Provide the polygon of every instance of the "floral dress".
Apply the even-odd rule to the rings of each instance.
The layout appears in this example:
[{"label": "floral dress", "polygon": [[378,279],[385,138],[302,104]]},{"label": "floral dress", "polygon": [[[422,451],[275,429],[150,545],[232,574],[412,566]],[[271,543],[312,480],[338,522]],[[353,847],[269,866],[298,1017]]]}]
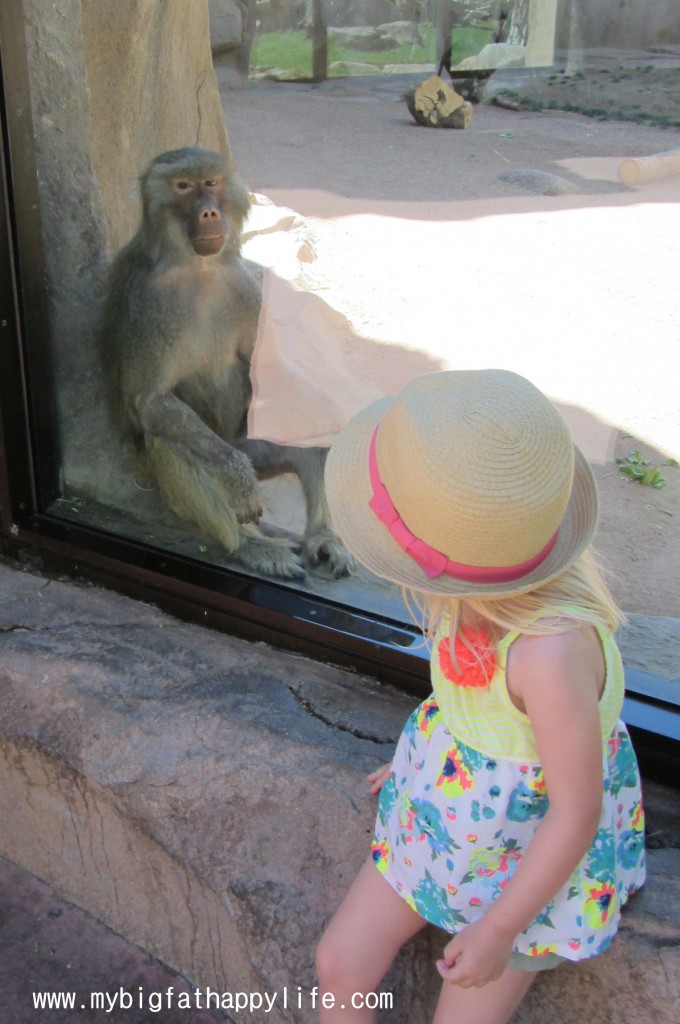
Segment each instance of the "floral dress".
[{"label": "floral dress", "polygon": [[[490,658],[485,634],[469,632],[469,641],[480,649],[486,642],[487,672],[457,638],[455,654],[464,674],[458,676],[451,664],[446,622],[435,637],[431,664],[434,693],[411,714],[398,743],[391,775],[381,790],[372,853],[375,864],[392,887],[426,920],[452,934],[477,920],[506,887],[550,804],[529,719],[512,704],[505,682],[507,651],[519,633],[507,634]],[[603,803],[597,835],[568,881],[515,942],[514,952],[534,957],[554,955],[571,960],[590,958],[606,949],[618,928],[621,905],[645,880],[644,825],[638,767],[626,726],[620,720],[624,683],[621,657],[611,634],[599,630],[606,663],[606,684],[600,701],[603,777]]]}]

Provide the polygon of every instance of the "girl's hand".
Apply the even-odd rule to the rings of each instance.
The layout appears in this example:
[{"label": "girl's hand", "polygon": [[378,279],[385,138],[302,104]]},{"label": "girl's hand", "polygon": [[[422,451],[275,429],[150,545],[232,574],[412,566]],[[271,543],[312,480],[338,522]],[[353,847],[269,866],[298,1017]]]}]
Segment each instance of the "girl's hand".
[{"label": "girl's hand", "polygon": [[512,951],[513,939],[501,936],[489,927],[483,919],[473,924],[467,926],[446,945],[442,960],[438,960],[436,966],[442,978],[448,983],[458,985],[462,988],[481,987],[491,981],[497,980],[508,965]]},{"label": "girl's hand", "polygon": [[369,792],[372,796],[378,794],[384,784],[390,776],[392,769],[391,762],[388,762],[369,774],[366,780],[369,785]]}]

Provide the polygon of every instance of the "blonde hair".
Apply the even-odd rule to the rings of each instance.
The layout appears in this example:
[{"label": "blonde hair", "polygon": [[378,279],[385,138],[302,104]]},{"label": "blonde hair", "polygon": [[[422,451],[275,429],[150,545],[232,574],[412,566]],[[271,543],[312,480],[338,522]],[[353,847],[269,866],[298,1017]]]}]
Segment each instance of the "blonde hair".
[{"label": "blonde hair", "polygon": [[613,633],[625,619],[604,579],[606,571],[590,548],[557,577],[531,591],[499,598],[480,596],[460,598],[410,591],[405,596],[407,605],[413,615],[415,606],[419,614],[416,619],[431,640],[444,620],[448,620],[452,657],[454,638],[458,635],[466,647],[471,647],[462,631],[466,616],[470,612],[481,618],[490,626],[492,646],[506,633],[516,631],[533,635],[547,635],[559,633],[587,625],[604,628]]}]

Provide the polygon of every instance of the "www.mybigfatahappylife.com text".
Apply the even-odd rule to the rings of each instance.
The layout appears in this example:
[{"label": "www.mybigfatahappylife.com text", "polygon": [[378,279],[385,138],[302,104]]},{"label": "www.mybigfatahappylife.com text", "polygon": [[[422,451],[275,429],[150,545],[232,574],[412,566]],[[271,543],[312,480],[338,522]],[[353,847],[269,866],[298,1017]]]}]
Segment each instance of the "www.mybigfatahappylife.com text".
[{"label": "www.mybigfatahappylife.com text", "polygon": [[[148,991],[141,988],[136,992],[121,988],[110,992],[91,992],[84,998],[76,992],[33,992],[33,1008],[46,1010],[71,1009],[95,1009],[107,1014],[115,1012],[140,1009],[158,1012],[165,1010],[226,1010],[234,1014],[271,1013],[275,1008],[280,1010],[339,1006],[342,1010],[347,1007],[330,992],[320,993],[317,986],[307,990],[297,986],[283,986],[280,991],[271,992],[219,991],[208,988],[177,991],[172,986],[162,991]],[[352,1008],[389,1009],[393,1007],[392,992],[375,993],[354,993],[348,1002]]]}]

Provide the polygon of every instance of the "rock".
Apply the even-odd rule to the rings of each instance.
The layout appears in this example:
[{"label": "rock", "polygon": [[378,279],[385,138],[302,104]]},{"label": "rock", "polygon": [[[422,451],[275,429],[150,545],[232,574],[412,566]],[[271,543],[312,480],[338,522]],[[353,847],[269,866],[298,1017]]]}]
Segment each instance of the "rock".
[{"label": "rock", "polygon": [[[388,759],[415,700],[342,670],[176,622],[154,609],[99,590],[46,581],[0,567],[0,819],[0,853],[49,883],[56,891],[204,988],[278,992],[295,984],[308,993],[314,984],[313,953],[320,934],[369,850],[375,807],[362,782],[367,771]],[[391,977],[399,1020],[408,1006],[417,1020],[427,1018],[439,984],[432,966],[442,940],[432,931],[404,952]],[[268,1020],[310,1022],[317,1019],[307,999],[299,1012],[272,1013]]]},{"label": "rock", "polygon": [[329,24],[336,26],[376,26],[393,18],[397,7],[402,18],[417,19],[420,14],[422,0],[395,0],[371,0],[331,0],[326,4]]},{"label": "rock", "polygon": [[358,25],[346,27],[329,27],[328,36],[344,47],[367,51],[376,51],[394,48],[404,44],[413,44],[420,45],[421,41],[417,23],[410,21],[384,22],[376,27],[369,25]]},{"label": "rock", "polygon": [[218,55],[226,53],[242,45],[244,33],[244,14],[243,5],[234,0],[208,0],[210,41],[213,54]]},{"label": "rock", "polygon": [[378,25],[377,30],[382,36],[390,41],[390,46],[398,46],[404,44],[422,45],[422,41],[417,23],[413,21],[397,21]]},{"label": "rock", "polygon": [[512,95],[505,93],[499,93],[495,95],[494,94],[491,100],[492,104],[500,107],[504,109],[508,109],[516,112],[520,112],[524,110],[524,106],[521,100]]},{"label": "rock", "polygon": [[257,194],[252,196],[252,206],[243,236],[242,256],[261,270],[265,267],[273,271],[282,280],[295,281],[301,273],[300,261],[311,262],[315,259],[317,240],[309,222],[290,209],[278,207],[265,197]]},{"label": "rock", "polygon": [[221,87],[227,89],[244,89],[248,81],[251,50],[256,29],[255,6],[247,0],[209,0],[211,49],[215,60],[214,66]]},{"label": "rock", "polygon": [[[140,212],[134,184],[149,160],[162,151],[196,142],[215,150],[228,148],[219,92],[213,71],[208,32],[207,0],[184,4],[149,4],[144,0],[129,0],[124,4],[45,4],[40,0],[28,0],[21,6],[24,15],[41,212],[49,305],[51,354],[54,361],[62,463],[58,466],[66,493],[118,504],[127,502],[144,516],[150,496],[137,485],[132,455],[110,441],[117,434],[111,423],[96,336],[96,316],[110,254],[117,251],[134,233]],[[154,68],[152,86],[148,74]]]},{"label": "rock", "polygon": [[[165,997],[170,986],[172,1006],[206,1007],[206,998],[196,999],[194,986],[140,948],[128,942],[78,907],[56,897],[53,890],[31,874],[0,858],[0,942],[3,953],[0,963],[0,990],[3,1022],[16,1024],[26,1020],[26,982],[29,977],[33,992],[64,989],[71,979],[77,981],[78,991],[84,999],[81,1011],[63,1011],[45,1012],[35,1009],[28,1019],[60,1024],[68,1017],[73,1021],[89,1024],[94,1020],[112,1021],[112,1017],[130,1024],[170,1024],[171,1016],[177,1024],[225,1024],[226,1017],[214,1007],[183,1014],[165,1014]],[[116,1010],[109,1013],[115,1000]],[[107,1000],[103,993],[113,993]]]},{"label": "rock", "polygon": [[393,64],[389,63],[382,66],[382,73],[387,74],[412,75],[427,74],[431,73],[432,63],[422,64],[405,63],[403,64]]},{"label": "rock", "polygon": [[[367,853],[376,805],[363,786],[363,774],[391,756],[393,744],[415,700],[375,682],[330,666],[175,621],[155,608],[94,588],[52,581],[0,565],[0,854],[51,885],[57,896],[70,900],[204,989],[278,992],[303,990],[303,1005],[281,1013],[281,999],[266,1020],[312,1024],[313,953],[317,939]],[[591,1024],[676,1024],[680,974],[680,849],[671,847],[649,851],[649,883],[625,908],[621,931],[610,950],[590,963],[566,965],[539,977],[514,1018],[516,1024],[572,1024],[586,1016]],[[382,986],[394,994],[393,1024],[431,1019],[440,983],[433,963],[444,942],[441,932],[428,928],[400,954]],[[670,821],[678,821],[677,792],[661,788]],[[653,818],[660,787],[644,792]],[[237,1019],[258,1024],[263,1016],[243,1014]]]},{"label": "rock", "polygon": [[255,81],[263,79],[277,81],[294,80],[294,76],[298,74],[297,72],[291,72],[287,69],[280,68],[276,66],[268,66],[259,68],[250,75],[251,79]]},{"label": "rock", "polygon": [[339,72],[344,75],[361,75],[374,74],[380,70],[375,64],[362,63],[358,62],[336,61],[329,63],[329,71]]},{"label": "rock", "polygon": [[466,101],[437,75],[433,75],[424,82],[408,90],[405,97],[408,109],[415,121],[421,125],[433,127],[465,128],[469,125],[472,114],[472,105]]},{"label": "rock", "polygon": [[492,43],[484,46],[478,55],[468,57],[452,68],[452,74],[457,70],[476,70],[495,69],[503,67],[521,67],[525,64],[526,47],[507,43]]},{"label": "rock", "polygon": [[[221,91],[242,91],[247,87],[249,76],[247,68],[245,73],[235,67],[233,59],[235,54],[239,53],[241,48],[236,50],[232,50],[221,56],[216,56],[214,65],[216,77]],[[255,75],[252,77],[264,77]]]},{"label": "rock", "polygon": [[[153,157],[166,149],[195,144],[220,151],[228,148],[222,105],[212,64],[208,23],[207,0],[198,0],[189,4],[162,4],[149,6],[145,0],[130,0],[125,4],[104,8],[99,4],[82,4],[82,18],[86,79],[78,87],[89,91],[91,110],[91,140],[94,168],[103,198],[111,252],[116,252],[136,231],[140,214],[138,198],[131,186]],[[51,106],[62,104],[63,96],[48,95],[40,98]],[[38,3],[43,31],[47,20],[43,4]],[[153,89],[148,88],[149,67],[155,67]],[[58,10],[49,20],[60,17]],[[121,61],[126,71],[121,76]]]},{"label": "rock", "polygon": [[579,189],[573,182],[552,173],[530,169],[514,169],[500,175],[500,180],[508,183],[528,194],[545,195],[553,196],[579,193]]},{"label": "rock", "polygon": [[382,36],[378,29],[368,26],[356,26],[346,28],[332,27],[328,28],[328,38],[345,48],[363,51],[378,51],[391,48],[393,44],[392,40]]}]

